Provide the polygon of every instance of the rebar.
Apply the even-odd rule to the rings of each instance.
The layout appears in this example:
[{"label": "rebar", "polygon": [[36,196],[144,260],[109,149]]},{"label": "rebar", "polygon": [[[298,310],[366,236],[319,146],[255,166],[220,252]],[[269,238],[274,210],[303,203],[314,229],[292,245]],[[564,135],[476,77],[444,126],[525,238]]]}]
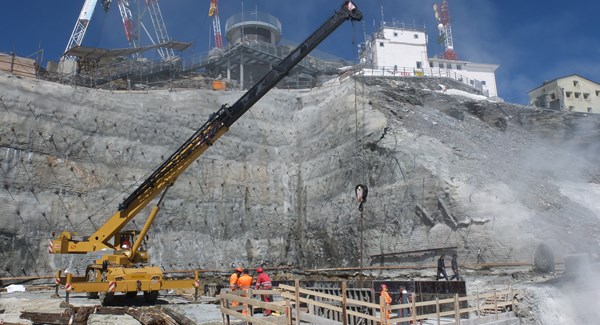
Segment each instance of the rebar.
[{"label": "rebar", "polygon": [[70,219],[68,214],[66,214],[65,217],[73,229],[73,231],[76,231],[74,224],[72,223]]},{"label": "rebar", "polygon": [[61,127],[62,128],[64,128],[61,122],[56,115],[55,112],[52,112],[53,116],[57,121]]},{"label": "rebar", "polygon": [[57,189],[56,191],[55,189],[55,194],[57,195],[63,206],[66,212],[67,211],[68,213],[68,208],[67,208],[65,203],[60,195],[60,191]]},{"label": "rebar", "polygon": [[31,182],[32,180],[30,176],[24,163],[24,159],[25,158],[21,157],[20,161],[22,165],[24,168],[24,169],[29,181]]},{"label": "rebar", "polygon": [[116,172],[114,175],[118,182],[121,186],[123,190],[127,190],[126,189],[119,179],[118,176],[118,175]]},{"label": "rebar", "polygon": [[1,95],[0,98],[0,104],[1,102],[3,106],[6,111],[9,112],[8,108],[6,106],[3,101],[3,95]]},{"label": "rebar", "polygon": [[15,200],[11,193],[10,194],[9,188],[10,186],[6,183],[5,182],[4,187],[13,200]]}]

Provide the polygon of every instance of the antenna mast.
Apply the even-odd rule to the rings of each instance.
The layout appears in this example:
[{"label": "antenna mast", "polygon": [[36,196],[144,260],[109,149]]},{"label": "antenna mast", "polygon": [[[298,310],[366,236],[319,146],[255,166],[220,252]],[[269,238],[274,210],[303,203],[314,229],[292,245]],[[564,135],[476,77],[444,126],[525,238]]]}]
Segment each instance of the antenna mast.
[{"label": "antenna mast", "polygon": [[449,8],[448,4],[446,0],[442,0],[442,2],[438,7],[438,3],[434,4],[433,8],[435,13],[435,16],[438,22],[439,38],[439,42],[444,44],[444,50],[443,58],[447,60],[459,60],[458,56],[454,50],[453,45],[452,33],[450,19]]}]

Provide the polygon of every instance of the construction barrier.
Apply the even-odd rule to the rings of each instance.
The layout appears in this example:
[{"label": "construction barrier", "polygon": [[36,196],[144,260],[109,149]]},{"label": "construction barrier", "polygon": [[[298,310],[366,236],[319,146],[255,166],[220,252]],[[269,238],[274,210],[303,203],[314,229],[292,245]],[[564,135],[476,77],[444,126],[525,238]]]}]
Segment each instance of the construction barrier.
[{"label": "construction barrier", "polygon": [[[230,316],[254,324],[264,325],[275,324],[298,324],[302,323],[358,325],[407,324],[416,324],[425,320],[437,320],[438,324],[443,319],[452,319],[456,325],[473,316],[479,317],[494,314],[497,321],[500,314],[512,311],[514,292],[510,289],[460,297],[457,293],[453,298],[417,301],[415,294],[412,294],[408,303],[387,306],[383,304],[378,304],[374,301],[365,301],[370,295],[358,295],[356,299],[351,298],[353,294],[348,293],[353,290],[371,290],[369,289],[347,289],[345,281],[341,285],[341,289],[327,290],[321,288],[309,289],[300,287],[298,280],[294,286],[280,284],[276,290],[240,290],[229,293],[223,293],[219,295],[221,312],[223,316],[224,324],[230,324]],[[269,309],[275,312],[277,316],[263,317],[255,317],[254,313],[257,308]],[[275,302],[266,303],[259,300],[261,294],[272,294]],[[422,311],[436,310],[432,313],[419,313]],[[234,306],[233,302],[240,302],[238,306]],[[391,318],[386,319],[389,310]]]}]

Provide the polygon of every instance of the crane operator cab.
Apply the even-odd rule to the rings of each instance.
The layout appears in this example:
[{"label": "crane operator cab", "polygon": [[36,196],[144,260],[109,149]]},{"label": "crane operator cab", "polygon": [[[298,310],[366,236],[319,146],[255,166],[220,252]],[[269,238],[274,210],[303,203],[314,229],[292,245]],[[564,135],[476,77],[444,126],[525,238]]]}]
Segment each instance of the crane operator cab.
[{"label": "crane operator cab", "polygon": [[[115,248],[118,248],[123,251],[131,250],[133,246],[133,244],[137,238],[138,232],[134,230],[126,230],[128,231],[124,231],[120,232],[119,238],[119,242],[115,244]],[[144,250],[141,246],[139,250]]]}]

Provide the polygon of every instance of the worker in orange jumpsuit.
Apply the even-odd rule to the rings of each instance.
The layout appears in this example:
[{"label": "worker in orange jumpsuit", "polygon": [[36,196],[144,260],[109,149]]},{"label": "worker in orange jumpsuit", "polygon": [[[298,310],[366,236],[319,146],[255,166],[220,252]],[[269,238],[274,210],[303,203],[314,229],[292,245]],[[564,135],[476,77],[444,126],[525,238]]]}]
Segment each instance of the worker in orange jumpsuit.
[{"label": "worker in orange jumpsuit", "polygon": [[[230,287],[230,291],[232,292],[238,289],[240,289],[239,288],[237,283],[239,278],[243,271],[244,270],[240,267],[236,267],[234,273],[231,274],[229,281]],[[233,301],[231,306],[235,307],[239,305],[238,301]]]},{"label": "worker in orange jumpsuit", "polygon": [[[256,271],[258,275],[256,282],[255,288],[257,289],[264,290],[270,290],[272,289],[272,285],[270,277],[265,273],[262,267],[258,267]],[[264,295],[261,295],[263,301],[266,302],[273,302],[272,295],[262,294]],[[271,314],[271,310],[267,309],[265,309],[264,315],[266,316],[270,316]]]},{"label": "worker in orange jumpsuit", "polygon": [[[243,271],[242,275],[238,278],[237,283],[239,290],[250,290],[253,282],[253,278],[249,274],[249,273],[248,269],[243,269]],[[245,308],[242,312],[244,315],[247,314],[247,308]],[[245,293],[244,295],[243,293],[242,297],[246,297]],[[246,302],[242,305],[247,306]]]},{"label": "worker in orange jumpsuit", "polygon": [[389,308],[392,302],[392,299],[388,292],[388,288],[386,284],[381,284],[381,286],[380,301],[385,304],[386,310],[386,316],[387,324],[391,324],[389,322],[391,312]]}]

